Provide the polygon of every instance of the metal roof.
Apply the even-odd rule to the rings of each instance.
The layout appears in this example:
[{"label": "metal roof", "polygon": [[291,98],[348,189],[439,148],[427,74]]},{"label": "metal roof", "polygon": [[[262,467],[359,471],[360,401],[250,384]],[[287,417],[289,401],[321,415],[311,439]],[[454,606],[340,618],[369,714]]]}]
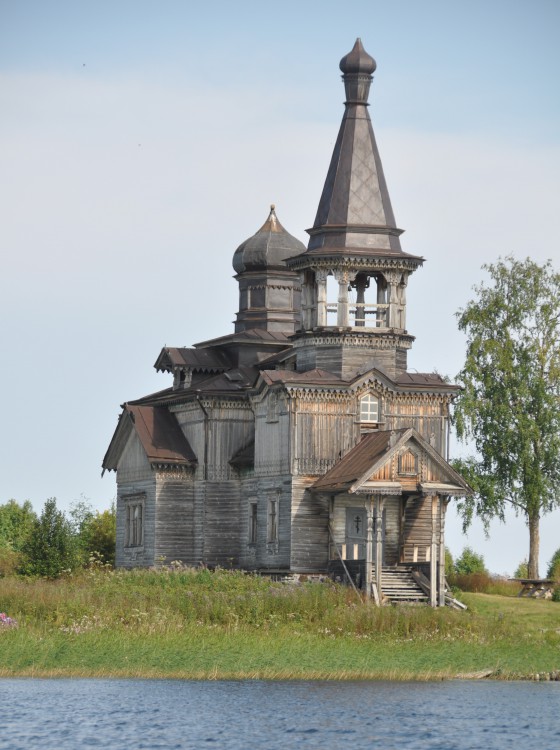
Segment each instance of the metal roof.
[{"label": "metal roof", "polygon": [[[421,258],[402,252],[399,237],[402,231],[397,227],[368,110],[369,90],[376,64],[357,38],[353,50],[340,62],[346,93],[345,110],[313,226],[308,232],[311,236],[306,253],[296,257],[301,261],[308,255],[346,256],[399,258],[418,265],[422,262]],[[297,265],[292,258],[289,265]]]},{"label": "metal roof", "polygon": [[305,245],[299,240],[286,231],[277,218],[274,205],[271,205],[269,216],[265,223],[254,235],[243,242],[236,250],[233,259],[233,266],[238,275],[246,271],[264,270],[268,268],[279,267],[286,268],[285,259],[305,251]]}]

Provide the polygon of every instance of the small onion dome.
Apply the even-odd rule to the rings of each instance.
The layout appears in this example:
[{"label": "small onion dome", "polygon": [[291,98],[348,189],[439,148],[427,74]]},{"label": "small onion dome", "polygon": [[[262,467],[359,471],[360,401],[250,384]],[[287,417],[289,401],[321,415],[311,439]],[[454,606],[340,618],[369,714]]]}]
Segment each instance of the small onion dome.
[{"label": "small onion dome", "polygon": [[343,74],[360,74],[371,75],[376,69],[376,61],[365,51],[360,38],[357,38],[353,48],[348,54],[341,59],[339,66]]},{"label": "small onion dome", "polygon": [[283,267],[286,259],[305,252],[305,245],[286,231],[277,218],[274,204],[272,204],[268,218],[264,224],[254,235],[243,242],[237,249],[233,257],[233,268],[238,274],[248,270],[263,270],[270,267]]}]

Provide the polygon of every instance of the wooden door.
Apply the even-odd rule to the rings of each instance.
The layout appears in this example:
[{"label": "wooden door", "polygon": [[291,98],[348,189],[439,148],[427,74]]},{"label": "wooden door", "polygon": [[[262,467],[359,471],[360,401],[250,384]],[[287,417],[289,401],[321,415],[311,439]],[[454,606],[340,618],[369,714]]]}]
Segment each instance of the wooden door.
[{"label": "wooden door", "polygon": [[350,560],[365,559],[366,555],[367,523],[367,517],[365,508],[346,508],[346,559]]}]

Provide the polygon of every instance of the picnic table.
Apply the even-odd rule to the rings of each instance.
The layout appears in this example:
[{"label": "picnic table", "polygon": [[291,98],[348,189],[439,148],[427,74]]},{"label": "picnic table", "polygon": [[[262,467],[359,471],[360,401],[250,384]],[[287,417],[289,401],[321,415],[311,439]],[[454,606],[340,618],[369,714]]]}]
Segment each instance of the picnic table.
[{"label": "picnic table", "polygon": [[515,581],[521,584],[522,587],[517,597],[529,597],[536,598],[551,599],[557,582],[553,579],[535,579],[513,578],[509,580]]}]

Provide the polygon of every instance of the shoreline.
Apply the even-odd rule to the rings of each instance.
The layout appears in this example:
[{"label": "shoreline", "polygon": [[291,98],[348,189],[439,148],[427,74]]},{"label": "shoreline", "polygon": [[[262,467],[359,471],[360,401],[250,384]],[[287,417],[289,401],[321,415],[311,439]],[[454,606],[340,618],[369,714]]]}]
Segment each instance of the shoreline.
[{"label": "shoreline", "polygon": [[0,668],[0,679],[59,679],[166,680],[201,681],[207,682],[218,681],[263,681],[267,682],[284,681],[300,682],[305,681],[332,681],[345,682],[358,681],[381,682],[424,682],[465,681],[542,682],[560,682],[560,671],[556,671],[525,674],[505,672],[498,670],[482,670],[478,672],[466,673],[439,672],[405,673],[370,672],[342,670],[333,672],[311,672],[295,676],[292,670],[268,670],[245,672],[222,671],[218,669],[191,672],[182,670],[166,673],[145,672],[137,670],[112,670],[100,669],[87,671],[67,668],[47,669],[28,668],[24,670],[12,671]]}]

